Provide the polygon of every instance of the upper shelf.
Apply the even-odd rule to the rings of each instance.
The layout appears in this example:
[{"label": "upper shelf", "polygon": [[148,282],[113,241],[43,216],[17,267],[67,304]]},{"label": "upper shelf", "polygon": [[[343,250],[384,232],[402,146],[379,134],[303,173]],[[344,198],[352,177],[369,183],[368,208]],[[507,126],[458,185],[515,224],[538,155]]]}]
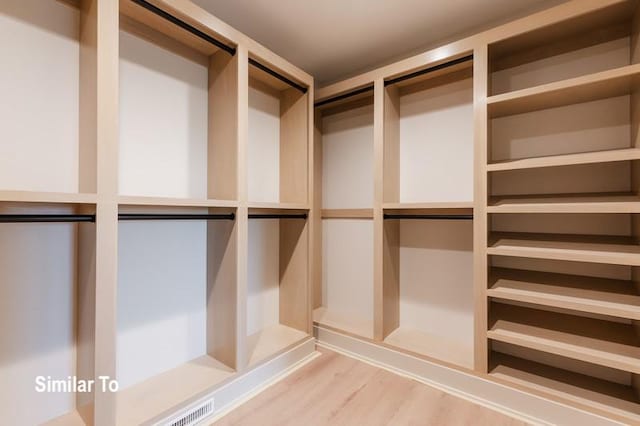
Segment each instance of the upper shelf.
[{"label": "upper shelf", "polygon": [[490,198],[487,210],[490,213],[635,213],[640,212],[640,197],[633,193],[580,193],[576,194],[552,194],[530,195],[517,195],[495,196]]},{"label": "upper shelf", "polygon": [[575,261],[635,266],[640,266],[640,248],[631,237],[617,236],[552,234],[494,232],[490,236],[489,246],[486,252],[490,255],[497,255],[556,260]]},{"label": "upper shelf", "polygon": [[585,102],[628,94],[638,84],[640,73],[640,64],[634,64],[623,67],[552,83],[493,96],[487,98],[488,113],[491,118],[495,118]]},{"label": "upper shelf", "polygon": [[487,165],[487,171],[491,172],[537,168],[562,166],[588,164],[623,161],[640,159],[640,149],[634,148],[627,148],[625,149],[620,149],[580,153],[549,156],[502,161]]},{"label": "upper shelf", "polygon": [[97,199],[96,194],[74,193],[46,192],[26,191],[8,191],[0,191],[0,201],[5,202],[22,202],[71,204],[95,204]]}]

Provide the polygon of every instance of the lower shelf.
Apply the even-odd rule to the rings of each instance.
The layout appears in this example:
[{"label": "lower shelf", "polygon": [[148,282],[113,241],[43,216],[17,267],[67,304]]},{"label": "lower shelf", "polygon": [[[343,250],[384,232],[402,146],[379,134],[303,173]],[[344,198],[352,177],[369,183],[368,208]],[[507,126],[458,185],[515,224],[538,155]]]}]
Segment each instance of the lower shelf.
[{"label": "lower shelf", "polygon": [[523,390],[537,394],[543,397],[564,400],[600,410],[608,414],[612,413],[627,418],[631,418],[640,421],[640,397],[632,387],[553,367],[524,359],[498,353],[493,353],[490,374],[494,379]]},{"label": "lower shelf", "polygon": [[235,374],[233,370],[210,356],[202,356],[171,370],[125,389],[118,393],[117,398],[118,409],[117,416],[117,424],[129,425],[140,424],[177,405],[231,378]]},{"label": "lower shelf", "polygon": [[496,303],[492,303],[491,308],[488,337],[493,340],[578,360],[633,373],[640,374],[640,338],[636,335],[633,325],[540,310]]},{"label": "lower shelf", "polygon": [[412,328],[400,327],[389,334],[384,341],[387,345],[417,354],[422,355],[469,369],[473,369],[473,347],[464,345],[457,342],[453,342],[442,337],[431,335]]},{"label": "lower shelf", "polygon": [[281,324],[277,324],[265,328],[258,332],[253,334],[247,338],[248,358],[250,367],[255,365],[284,349],[308,337],[308,334],[299,330]]},{"label": "lower shelf", "polygon": [[346,315],[332,311],[325,307],[321,307],[313,310],[313,320],[316,324],[337,329],[345,332],[370,339],[373,339],[373,320],[369,320],[364,318]]}]

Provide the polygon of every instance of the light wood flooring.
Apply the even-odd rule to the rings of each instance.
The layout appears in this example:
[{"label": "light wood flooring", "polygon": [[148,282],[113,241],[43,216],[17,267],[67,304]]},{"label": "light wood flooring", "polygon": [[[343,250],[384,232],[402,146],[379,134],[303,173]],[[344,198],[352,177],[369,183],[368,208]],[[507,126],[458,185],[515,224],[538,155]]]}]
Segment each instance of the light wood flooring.
[{"label": "light wood flooring", "polygon": [[465,425],[518,426],[527,424],[497,412],[443,392],[418,382],[328,350],[318,349],[323,354],[284,379],[237,408],[215,423],[216,426],[239,425],[246,426],[319,425],[352,425],[356,426],[416,425],[461,426]]}]

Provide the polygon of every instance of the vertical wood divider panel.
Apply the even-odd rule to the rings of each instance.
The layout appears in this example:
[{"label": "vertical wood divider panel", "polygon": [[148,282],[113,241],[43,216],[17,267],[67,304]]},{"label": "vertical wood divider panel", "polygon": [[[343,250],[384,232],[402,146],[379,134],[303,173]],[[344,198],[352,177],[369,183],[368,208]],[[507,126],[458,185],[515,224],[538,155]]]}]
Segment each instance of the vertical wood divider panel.
[{"label": "vertical wood divider panel", "polygon": [[280,219],[279,274],[280,272],[279,305],[279,318],[281,324],[306,332],[309,328],[308,315],[309,301],[307,284],[309,280],[308,261],[308,250],[309,246],[307,221]]},{"label": "vertical wood divider panel", "polygon": [[79,140],[78,165],[79,175],[78,179],[79,185],[78,189],[80,193],[95,193],[97,189],[96,183],[97,147],[97,135],[96,131],[97,121],[97,111],[98,105],[96,100],[97,92],[97,16],[95,12],[95,1],[84,0],[80,4],[80,82],[79,117]]},{"label": "vertical wood divider panel", "polygon": [[[322,306],[322,281],[323,277],[322,266],[323,241],[322,230],[322,204],[323,200],[322,171],[323,166],[322,113],[319,111],[314,113],[313,139],[312,143],[313,163],[313,183],[310,187],[312,188],[311,207],[311,213],[310,222],[312,225],[311,245],[312,249],[310,256],[312,268],[312,310]],[[312,103],[313,97],[308,97]]]},{"label": "vertical wood divider panel", "polygon": [[280,136],[280,201],[284,203],[308,203],[308,157],[309,151],[308,142],[309,138],[308,129],[308,106],[309,92],[302,94],[295,88],[290,88],[283,91],[280,104],[281,113]]},{"label": "vertical wood divider panel", "polygon": [[383,202],[388,203],[399,203],[400,201],[400,98],[399,89],[393,85],[384,89],[384,179]]},{"label": "vertical wood divider panel", "polygon": [[230,56],[226,51],[220,51],[209,57],[208,118],[208,199],[235,199],[237,192],[237,179],[230,179],[231,176],[237,176],[236,172],[238,161],[237,157],[238,108],[238,55]]},{"label": "vertical wood divider panel", "polygon": [[[90,16],[95,16],[97,57],[96,83],[97,103],[96,109],[97,173],[96,244],[96,320],[95,375],[116,378],[117,302],[118,218],[118,97],[119,41],[119,2],[108,0],[90,0],[85,6]],[[96,390],[94,420],[96,426],[113,426],[116,422],[116,393],[102,392],[100,387]]]},{"label": "vertical wood divider panel", "polygon": [[[640,83],[635,81],[631,92],[630,103],[631,147],[640,148]],[[633,19],[630,38],[630,63],[635,64],[640,63],[640,5],[637,5]],[[633,161],[631,164],[631,189],[635,192],[640,192],[640,161]],[[640,244],[640,214],[631,215],[631,220],[632,234],[638,244]],[[638,399],[640,399],[640,375],[631,373],[631,384]],[[640,268],[636,267],[632,267],[632,280],[635,287],[636,291],[640,293]],[[635,320],[633,323],[635,327],[636,334],[640,335],[640,321]]]},{"label": "vertical wood divider panel", "polygon": [[307,105],[306,111],[307,115],[307,185],[306,200],[309,205],[309,215],[307,223],[307,260],[306,305],[306,332],[313,335],[314,290],[322,283],[316,279],[321,277],[321,211],[322,203],[315,192],[319,185],[319,191],[321,195],[321,170],[322,164],[320,160],[320,170],[316,164],[316,146],[322,142],[315,143],[316,132],[314,102],[315,93],[313,85],[311,85],[305,98]]},{"label": "vertical wood divider panel", "polygon": [[[237,225],[235,221],[229,222],[225,221],[219,222],[207,222],[207,325],[206,329],[207,343],[207,353],[228,366],[235,369],[237,360],[237,310],[238,302],[236,272],[237,274],[238,254]],[[215,213],[214,209],[209,209],[211,213]]]},{"label": "vertical wood divider panel", "polygon": [[374,310],[374,340],[381,341],[384,339],[384,284],[383,280],[384,274],[383,260],[384,256],[384,227],[382,206],[384,194],[384,182],[383,178],[384,160],[384,82],[382,78],[374,80],[374,194],[373,215],[374,237]]},{"label": "vertical wood divider panel", "polygon": [[241,371],[246,370],[248,364],[247,341],[247,305],[248,283],[248,166],[248,116],[249,90],[248,51],[246,46],[241,44],[237,47],[238,75],[238,115],[237,144],[238,166],[237,170],[238,188],[237,194],[238,198],[238,207],[236,217],[237,239],[237,323],[236,327],[237,341],[236,351],[237,355],[237,369]]},{"label": "vertical wood divider panel", "polygon": [[487,244],[488,220],[486,210],[488,199],[487,195],[488,187],[487,179],[488,131],[488,120],[486,99],[488,95],[489,67],[488,46],[483,45],[474,50],[473,84],[474,96],[474,155],[475,159],[474,204],[474,326],[474,367],[477,372],[487,373],[488,369],[487,314],[487,275],[488,271]]},{"label": "vertical wood divider panel", "polygon": [[[382,211],[382,227],[383,231],[382,242],[382,312],[383,320],[382,341],[400,325],[400,283],[399,279],[400,245],[400,221],[395,220],[384,222],[384,211]],[[382,172],[383,187],[382,202],[400,202],[400,98],[399,89],[393,85],[383,89],[384,94],[383,99],[383,165]]]}]

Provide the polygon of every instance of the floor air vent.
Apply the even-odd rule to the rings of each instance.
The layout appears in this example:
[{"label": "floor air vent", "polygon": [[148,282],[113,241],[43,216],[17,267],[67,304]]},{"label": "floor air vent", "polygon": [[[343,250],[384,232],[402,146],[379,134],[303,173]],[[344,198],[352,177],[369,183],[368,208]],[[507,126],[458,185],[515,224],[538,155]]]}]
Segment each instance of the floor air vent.
[{"label": "floor air vent", "polygon": [[179,412],[172,415],[165,420],[155,424],[155,426],[192,426],[197,424],[201,421],[213,414],[215,407],[213,398],[208,398],[190,406]]}]

